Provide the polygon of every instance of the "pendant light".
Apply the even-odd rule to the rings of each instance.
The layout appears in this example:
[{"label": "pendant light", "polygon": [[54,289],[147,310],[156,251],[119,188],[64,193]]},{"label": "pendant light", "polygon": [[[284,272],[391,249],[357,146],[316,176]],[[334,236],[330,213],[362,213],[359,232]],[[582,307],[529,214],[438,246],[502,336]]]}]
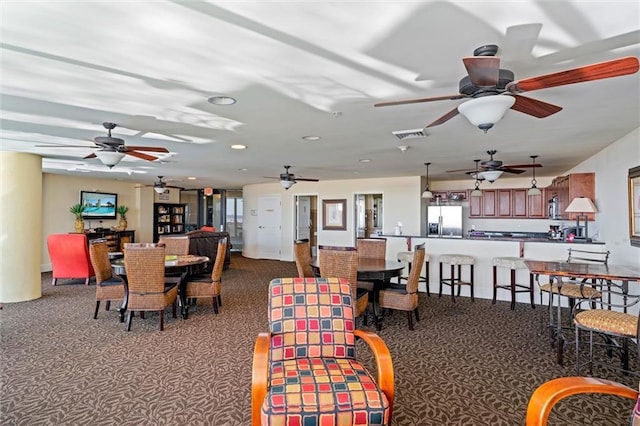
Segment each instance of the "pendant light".
[{"label": "pendant light", "polygon": [[469,194],[473,197],[482,197],[483,193],[482,192],[479,188],[480,183],[478,179],[479,174],[478,165],[480,161],[481,160],[478,159],[474,160],[476,164],[475,181],[475,187],[473,191]]},{"label": "pendant light", "polygon": [[535,168],[536,170],[535,164],[535,160],[537,157],[537,155],[533,155],[529,157],[533,158],[532,159],[533,169],[533,177],[531,182],[532,186],[528,189],[527,194],[530,195],[540,195],[541,193],[540,189],[538,189],[536,185],[537,183],[535,176]]},{"label": "pendant light", "polygon": [[426,187],[423,193],[422,194],[422,198],[425,199],[432,199],[433,195],[429,187],[429,174],[428,170],[431,163],[424,163],[426,167]]}]

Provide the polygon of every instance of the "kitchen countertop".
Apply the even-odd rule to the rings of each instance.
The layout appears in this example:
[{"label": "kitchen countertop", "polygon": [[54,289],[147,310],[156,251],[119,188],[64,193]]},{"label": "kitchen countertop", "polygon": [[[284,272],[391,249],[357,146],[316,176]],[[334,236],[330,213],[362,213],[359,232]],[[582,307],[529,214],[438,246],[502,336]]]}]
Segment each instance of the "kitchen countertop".
[{"label": "kitchen countertop", "polygon": [[456,240],[489,241],[501,241],[524,242],[537,242],[552,243],[575,244],[605,244],[605,242],[592,240],[593,241],[575,240],[571,242],[560,239],[550,239],[546,237],[546,233],[513,232],[481,231],[472,231],[473,235],[462,237],[450,237],[446,236],[440,237],[428,237],[425,235],[407,235],[383,234],[379,237],[419,238]]}]

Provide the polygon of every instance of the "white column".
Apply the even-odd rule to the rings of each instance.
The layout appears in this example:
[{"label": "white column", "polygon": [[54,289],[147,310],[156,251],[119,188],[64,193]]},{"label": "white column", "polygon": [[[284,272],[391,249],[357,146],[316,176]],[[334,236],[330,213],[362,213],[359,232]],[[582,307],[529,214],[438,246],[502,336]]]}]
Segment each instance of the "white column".
[{"label": "white column", "polygon": [[42,159],[38,155],[14,152],[0,151],[0,303],[19,302],[41,298],[41,276],[42,208]]}]

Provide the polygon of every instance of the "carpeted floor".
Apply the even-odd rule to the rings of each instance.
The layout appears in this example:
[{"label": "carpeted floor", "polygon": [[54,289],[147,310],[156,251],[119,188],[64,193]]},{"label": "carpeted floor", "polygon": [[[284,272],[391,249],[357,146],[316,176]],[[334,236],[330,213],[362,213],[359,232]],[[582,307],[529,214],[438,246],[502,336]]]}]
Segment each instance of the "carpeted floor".
[{"label": "carpeted floor", "polygon": [[[210,305],[200,301],[187,320],[173,319],[167,308],[164,332],[158,331],[158,314],[147,314],[146,319],[134,318],[131,332],[126,332],[115,311],[100,311],[98,320],[92,320],[95,287],[66,281],[52,288],[49,274],[42,275],[43,297],[34,301],[4,305],[0,313],[0,425],[249,425],[251,369],[254,339],[258,332],[266,330],[267,285],[271,278],[296,275],[295,263],[247,259],[233,253],[231,268],[224,273],[221,314],[214,315]],[[492,306],[490,301],[459,298],[454,307],[448,298],[420,295],[421,320],[413,333],[407,329],[405,313],[397,312],[387,315],[380,335],[388,345],[394,360],[396,383],[395,425],[523,425],[527,401],[534,388],[548,379],[575,374],[573,347],[569,346],[564,367],[558,366],[540,322],[546,310],[519,303],[513,312],[505,301]],[[572,397],[560,403],[552,415],[550,425],[627,425],[633,400],[591,395]],[[599,368],[594,374],[636,387],[639,380]],[[371,356],[359,346],[361,358],[370,366]],[[632,367],[638,372],[637,355],[632,355]]]}]

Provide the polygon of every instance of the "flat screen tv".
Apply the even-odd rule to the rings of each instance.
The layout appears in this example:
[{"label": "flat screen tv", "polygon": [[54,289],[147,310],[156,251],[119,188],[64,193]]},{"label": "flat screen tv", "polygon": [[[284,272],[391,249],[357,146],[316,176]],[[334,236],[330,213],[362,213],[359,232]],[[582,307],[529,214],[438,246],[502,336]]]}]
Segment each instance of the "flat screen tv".
[{"label": "flat screen tv", "polygon": [[99,219],[116,219],[117,199],[117,194],[113,193],[82,191],[80,193],[80,204],[85,205],[85,210],[83,213],[83,218],[88,220]]}]

